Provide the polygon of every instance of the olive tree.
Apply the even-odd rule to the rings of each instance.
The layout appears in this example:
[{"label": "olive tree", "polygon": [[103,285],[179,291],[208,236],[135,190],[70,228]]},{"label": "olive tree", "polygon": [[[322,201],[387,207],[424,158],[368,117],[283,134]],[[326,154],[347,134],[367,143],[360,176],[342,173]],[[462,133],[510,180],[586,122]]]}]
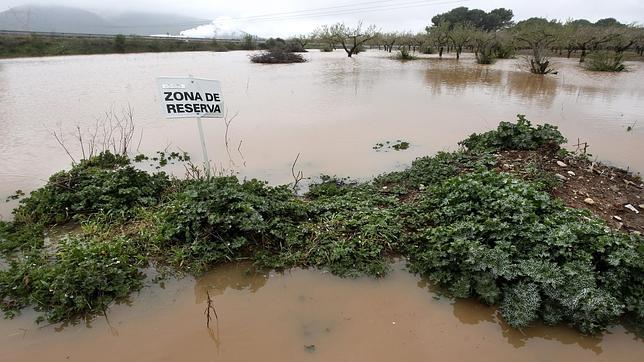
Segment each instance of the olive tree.
[{"label": "olive tree", "polygon": [[437,47],[439,54],[439,58],[443,58],[442,57],[445,47],[449,45],[449,40],[450,26],[448,22],[442,22],[437,25],[425,28],[429,36],[431,43]]},{"label": "olive tree", "polygon": [[464,24],[458,24],[454,26],[452,30],[448,33],[448,37],[450,41],[453,46],[456,53],[456,59],[460,59],[460,54],[462,53],[463,47],[469,44],[473,37],[474,33],[474,29],[472,25],[468,23]]},{"label": "olive tree", "polygon": [[353,28],[348,26],[343,23],[336,23],[329,28],[330,33],[335,42],[340,43],[343,48],[346,52],[348,57],[358,53],[362,45],[377,35],[375,25],[371,25],[364,28],[362,22],[359,22],[357,26]]},{"label": "olive tree", "polygon": [[325,25],[314,30],[310,37],[313,41],[324,44],[322,48],[323,51],[331,51],[335,50],[335,44],[336,46],[335,38],[331,32],[330,27]]},{"label": "olive tree", "polygon": [[516,24],[516,39],[526,47],[531,50],[531,55],[527,57],[527,61],[530,71],[535,74],[546,74],[556,72],[550,65],[550,60],[546,53],[551,45],[557,42],[558,28],[558,23],[541,18],[532,18]]}]

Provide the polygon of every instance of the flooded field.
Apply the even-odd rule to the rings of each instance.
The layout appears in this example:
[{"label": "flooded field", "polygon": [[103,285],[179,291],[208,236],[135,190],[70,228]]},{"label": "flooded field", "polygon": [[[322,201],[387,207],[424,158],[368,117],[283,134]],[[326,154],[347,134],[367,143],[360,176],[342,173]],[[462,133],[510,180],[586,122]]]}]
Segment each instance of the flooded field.
[{"label": "flooded field", "polygon": [[[590,143],[590,152],[598,158],[637,171],[644,171],[644,85],[644,66],[638,62],[626,62],[631,71],[619,74],[597,74],[580,69],[575,60],[555,59],[560,74],[542,77],[521,70],[522,59],[502,60],[491,66],[478,66],[469,54],[460,60],[430,58],[407,62],[393,61],[388,53],[371,51],[350,59],[341,51],[329,54],[314,51],[307,54],[308,63],[287,65],[251,64],[247,52],[106,55],[0,60],[0,196],[5,197],[17,189],[28,191],[43,184],[50,173],[69,166],[70,160],[51,134],[51,130],[62,130],[69,145],[74,145],[72,134],[77,126],[90,131],[106,111],[132,107],[136,124],[143,132],[139,151],[148,153],[163,149],[187,151],[200,159],[201,153],[194,119],[168,120],[161,118],[155,85],[155,76],[193,76],[220,80],[230,118],[238,112],[229,129],[230,158],[224,146],[225,125],[222,119],[207,120],[204,125],[211,159],[218,169],[233,170],[243,177],[258,177],[274,184],[292,181],[291,166],[297,154],[301,153],[297,166],[307,176],[326,174],[366,178],[407,165],[416,157],[457,148],[456,143],[471,133],[490,129],[502,120],[514,120],[517,113],[526,114],[531,121],[556,123],[574,145],[579,140]],[[399,152],[375,152],[372,148],[377,142],[408,140],[412,148]],[[2,204],[0,215],[8,219],[13,204]]]},{"label": "flooded field", "polygon": [[[30,313],[0,324],[0,360],[7,361],[106,361],[125,360],[148,361],[178,360],[251,361],[416,361],[424,360],[539,361],[583,360],[588,361],[638,361],[644,352],[644,344],[621,327],[613,328],[601,338],[584,337],[572,329],[536,326],[523,331],[513,330],[500,322],[495,310],[471,301],[453,300],[437,296],[425,281],[405,271],[403,263],[396,263],[390,276],[383,279],[342,279],[319,271],[296,269],[283,273],[253,274],[245,265],[229,266],[217,269],[195,281],[189,278],[167,282],[164,289],[157,287],[148,288],[133,298],[132,306],[121,305],[113,307],[106,318],[98,318],[88,325],[38,327],[32,323],[34,315]],[[213,298],[219,320],[210,331],[205,325],[206,290]]]},{"label": "flooded field", "polygon": [[[217,171],[264,179],[274,184],[291,182],[292,162],[300,154],[296,169],[308,176],[327,174],[367,179],[386,171],[404,168],[417,157],[457,148],[457,142],[470,134],[491,129],[502,120],[514,120],[517,113],[525,114],[530,120],[555,124],[571,138],[568,146],[587,141],[596,158],[638,172],[644,171],[644,84],[644,63],[628,62],[629,72],[618,74],[596,74],[581,69],[575,60],[555,59],[558,75],[540,77],[521,70],[521,59],[500,61],[490,66],[477,65],[469,54],[459,61],[429,57],[405,63],[391,59],[388,53],[371,51],[349,60],[341,51],[330,54],[308,52],[309,63],[290,65],[251,64],[247,52],[107,55],[0,60],[0,196],[3,200],[17,189],[29,191],[45,183],[51,173],[69,166],[70,160],[51,133],[62,132],[73,153],[75,127],[91,132],[107,112],[132,108],[138,130],[134,140],[139,152],[150,154],[158,150],[189,152],[199,162],[201,153],[195,120],[166,120],[161,117],[154,79],[158,76],[193,76],[220,80],[230,123],[227,150],[224,119],[208,119],[204,124],[210,156]],[[106,315],[87,323],[67,325],[36,325],[33,310],[0,323],[0,361],[214,360],[219,361],[409,361],[432,360],[533,361],[573,360],[596,361],[639,361],[644,353],[643,341],[620,325],[599,337],[587,337],[570,328],[535,325],[522,331],[510,328],[499,317],[497,311],[472,300],[456,300],[442,297],[429,283],[407,271],[403,262],[396,262],[387,278],[342,279],[318,270],[295,269],[284,272],[251,273],[245,264],[223,266],[197,279],[186,277],[147,286],[128,303],[113,306]],[[372,149],[375,144],[398,140],[410,141],[411,148],[401,151]],[[210,329],[206,327],[207,292],[213,297],[217,316]],[[7,220],[15,203],[1,203],[0,217]],[[171,169],[180,176],[181,168]]]}]

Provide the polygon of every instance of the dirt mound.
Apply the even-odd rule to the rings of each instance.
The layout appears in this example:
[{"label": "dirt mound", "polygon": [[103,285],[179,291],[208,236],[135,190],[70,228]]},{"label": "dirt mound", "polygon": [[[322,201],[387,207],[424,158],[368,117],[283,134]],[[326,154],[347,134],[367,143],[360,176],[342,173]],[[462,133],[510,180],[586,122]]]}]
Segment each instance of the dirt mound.
[{"label": "dirt mound", "polygon": [[586,209],[594,215],[603,219],[610,225],[617,229],[640,234],[644,233],[644,185],[640,177],[624,170],[594,162],[583,156],[572,154],[562,157],[548,150],[536,151],[502,151],[497,156],[497,168],[501,171],[509,172],[526,179],[534,179],[535,174],[557,181],[549,191],[552,195],[561,199],[567,206]]}]

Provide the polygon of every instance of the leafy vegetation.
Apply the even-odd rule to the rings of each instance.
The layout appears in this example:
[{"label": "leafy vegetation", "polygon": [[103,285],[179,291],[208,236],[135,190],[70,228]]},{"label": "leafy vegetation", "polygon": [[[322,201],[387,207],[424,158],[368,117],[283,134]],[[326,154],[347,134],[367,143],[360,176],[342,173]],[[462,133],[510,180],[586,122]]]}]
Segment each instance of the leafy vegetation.
[{"label": "leafy vegetation", "polygon": [[128,218],[134,206],[150,206],[157,203],[162,192],[169,184],[169,177],[163,172],[151,174],[135,168],[127,156],[115,155],[107,150],[99,155],[88,160],[84,160],[67,171],[61,171],[51,176],[45,186],[32,192],[29,197],[21,200],[20,205],[14,212],[16,223],[37,223],[48,225],[67,222],[78,217],[99,213],[104,213],[114,217]]},{"label": "leafy vegetation", "polygon": [[606,51],[599,51],[589,55],[585,63],[585,67],[589,70],[596,71],[619,72],[626,70],[626,68],[623,62],[623,54],[619,53],[613,53]]},{"label": "leafy vegetation", "polygon": [[[496,130],[472,135],[461,143],[461,150],[417,159],[407,170],[384,174],[366,183],[326,176],[312,185],[303,197],[296,197],[288,186],[270,186],[258,180],[240,181],[234,176],[175,180],[160,172],[151,174],[135,169],[126,157],[103,153],[53,176],[45,186],[29,195],[15,211],[15,222],[0,222],[0,246],[9,266],[0,273],[0,305],[9,318],[25,307],[33,306],[52,322],[104,312],[110,303],[123,299],[142,286],[141,269],[149,264],[198,275],[219,264],[249,258],[262,268],[317,267],[344,276],[364,275],[381,276],[388,272],[389,256],[405,256],[412,270],[427,276],[455,297],[472,297],[500,308],[501,315],[512,327],[525,328],[538,319],[550,324],[567,323],[586,333],[597,333],[623,319],[643,331],[644,321],[644,249],[641,236],[615,231],[585,211],[568,208],[544,191],[543,175],[535,174],[526,181],[497,171],[495,153],[504,150],[558,150],[565,139],[553,125],[533,125],[520,114],[516,123],[502,122]],[[43,235],[53,222],[81,221],[81,231],[45,244]]]},{"label": "leafy vegetation", "polygon": [[410,143],[408,141],[398,140],[394,142],[390,141],[385,141],[384,143],[380,142],[373,146],[372,148],[377,151],[386,150],[392,149],[396,151],[406,150],[410,147]]},{"label": "leafy vegetation", "polygon": [[238,48],[237,44],[212,41],[190,41],[183,39],[151,39],[142,37],[118,35],[114,37],[87,38],[75,37],[50,37],[35,35],[24,36],[2,35],[0,39],[0,58],[63,55],[94,54],[125,53],[155,52],[198,51],[221,51],[234,50]]},{"label": "leafy vegetation", "polygon": [[564,144],[566,140],[561,134],[556,127],[548,124],[538,125],[536,128],[532,126],[531,122],[526,119],[524,115],[518,115],[518,119],[517,123],[501,122],[496,130],[492,130],[481,134],[473,134],[465,140],[461,141],[459,144],[473,151],[498,150],[534,150],[544,146],[551,146],[558,149],[560,145]]}]

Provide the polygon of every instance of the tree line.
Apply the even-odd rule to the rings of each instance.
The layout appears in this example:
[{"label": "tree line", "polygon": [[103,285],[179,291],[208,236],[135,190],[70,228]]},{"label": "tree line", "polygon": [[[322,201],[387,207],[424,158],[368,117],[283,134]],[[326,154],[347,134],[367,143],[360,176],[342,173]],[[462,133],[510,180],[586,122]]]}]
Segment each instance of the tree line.
[{"label": "tree line", "polygon": [[498,59],[511,58],[520,53],[527,55],[527,63],[531,72],[539,74],[545,74],[554,72],[549,59],[552,55],[571,57],[575,55],[579,57],[579,63],[585,63],[590,56],[587,68],[595,70],[623,70],[623,52],[633,51],[639,56],[644,56],[644,28],[635,24],[624,24],[613,18],[600,19],[594,23],[585,19],[551,20],[536,17],[517,22],[512,21],[514,16],[512,10],[501,8],[486,12],[482,10],[459,7],[432,17],[431,22],[422,32],[382,32],[377,30],[375,25],[366,25],[359,23],[354,28],[343,23],[322,26],[307,36],[309,43],[317,43],[323,52],[343,48],[349,58],[368,47],[373,47],[390,52],[395,49],[427,53],[437,53],[440,59],[446,52],[453,53],[458,60],[464,51],[474,52],[477,62],[488,65]]}]

